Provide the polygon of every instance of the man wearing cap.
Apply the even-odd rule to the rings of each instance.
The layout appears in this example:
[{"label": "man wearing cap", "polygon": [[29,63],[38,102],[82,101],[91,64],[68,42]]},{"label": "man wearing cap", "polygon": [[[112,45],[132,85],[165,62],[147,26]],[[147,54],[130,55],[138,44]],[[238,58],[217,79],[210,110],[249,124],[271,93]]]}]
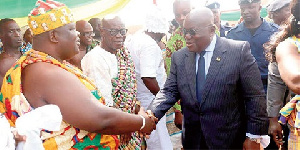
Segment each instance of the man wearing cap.
[{"label": "man wearing cap", "polygon": [[238,25],[230,30],[227,35],[227,38],[235,40],[246,41],[250,42],[251,52],[252,54],[255,58],[258,64],[259,70],[260,70],[261,78],[262,81],[264,86],[265,92],[267,92],[268,72],[268,62],[265,57],[264,51],[263,44],[269,41],[272,34],[278,30],[278,26],[274,24],[270,23],[269,23],[262,18],[260,16],[260,12],[262,7],[261,5],[261,1],[259,0],[239,0],[239,3],[241,11],[241,15],[243,19],[243,22]]},{"label": "man wearing cap", "polygon": [[[166,78],[166,74],[164,66],[164,62],[161,49],[158,45],[162,38],[168,30],[168,23],[164,17],[163,18],[159,9],[153,6],[153,7],[146,16],[145,23],[145,27],[144,32],[138,33],[128,40],[125,45],[129,50],[134,62],[135,66],[137,82],[137,98],[141,103],[141,107],[147,108],[156,95],[163,86],[165,82]],[[152,150],[171,150],[173,149],[171,141],[166,126],[166,115],[158,122],[156,130],[152,132],[149,139],[146,139],[147,149]]]},{"label": "man wearing cap", "polygon": [[219,2],[218,2],[214,0],[210,0],[212,1],[207,1],[206,6],[207,8],[211,9],[212,13],[213,11],[214,17],[214,23],[217,27],[216,32],[220,37],[225,37],[227,33],[231,28],[232,27],[226,26],[221,24],[220,16],[221,16],[220,10],[220,6]]},{"label": "man wearing cap", "polygon": [[33,43],[33,48],[24,54],[6,74],[1,90],[0,97],[0,113],[4,113],[10,124],[10,126],[14,126],[17,118],[34,109],[49,104],[54,104],[59,107],[63,117],[63,121],[58,131],[53,132],[44,130],[41,133],[44,140],[43,145],[46,150],[61,149],[117,149],[119,141],[114,134],[119,134],[130,133],[139,130],[143,133],[150,134],[155,127],[155,118],[149,116],[144,113],[140,112],[141,115],[137,115],[126,113],[104,106],[104,100],[100,93],[95,86],[79,69],[64,61],[74,56],[79,50],[79,40],[73,20],[72,14],[69,8],[63,4],[55,1],[47,0],[46,2],[42,1],[37,1],[36,7],[32,10],[28,17],[28,23],[34,34]]},{"label": "man wearing cap", "polygon": [[270,19],[272,19],[275,24],[280,25],[284,23],[289,17],[291,15],[291,11],[290,4],[291,0],[274,0],[267,6],[267,10],[270,14]]}]

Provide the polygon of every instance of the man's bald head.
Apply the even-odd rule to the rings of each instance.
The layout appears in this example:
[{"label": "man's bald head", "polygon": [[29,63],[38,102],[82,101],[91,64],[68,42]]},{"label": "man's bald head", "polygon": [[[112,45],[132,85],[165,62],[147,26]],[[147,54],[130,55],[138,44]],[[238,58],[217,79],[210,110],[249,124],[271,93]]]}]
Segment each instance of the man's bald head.
[{"label": "man's bald head", "polygon": [[79,32],[83,32],[84,28],[89,27],[87,26],[91,26],[91,24],[84,20],[80,20],[76,22],[76,30]]},{"label": "man's bald head", "polygon": [[92,26],[87,21],[81,20],[76,22],[76,29],[79,33],[80,31],[80,42],[81,46],[86,47],[92,44],[92,38],[94,35]]},{"label": "man's bald head", "polygon": [[120,17],[115,15],[109,15],[105,17],[104,17],[101,22],[101,27],[104,28],[108,28],[114,24],[116,23],[120,24],[120,23],[124,25],[124,23]]},{"label": "man's bald head", "polygon": [[212,12],[209,8],[203,7],[200,8],[189,11],[191,12],[188,14],[186,20],[187,18],[191,21],[200,26],[206,26],[212,24],[214,24],[214,16]]}]

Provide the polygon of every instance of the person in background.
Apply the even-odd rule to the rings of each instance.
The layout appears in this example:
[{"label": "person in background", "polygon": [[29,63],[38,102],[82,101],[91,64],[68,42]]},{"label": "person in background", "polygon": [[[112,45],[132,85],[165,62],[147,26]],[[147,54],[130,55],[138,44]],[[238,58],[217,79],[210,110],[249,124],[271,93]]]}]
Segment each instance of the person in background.
[{"label": "person in background", "polygon": [[[33,49],[25,53],[6,74],[4,82],[2,85],[0,96],[0,113],[4,113],[11,126],[15,126],[16,119],[35,108],[50,104],[54,104],[59,107],[63,118],[59,131],[51,132],[44,130],[40,133],[43,138],[43,145],[46,150],[61,149],[71,149],[75,150],[90,149],[117,149],[119,145],[119,139],[114,135],[123,134],[128,134],[135,131],[139,131],[145,134],[150,134],[155,127],[155,118],[147,114],[141,109],[138,115],[125,113],[115,109],[104,106],[104,99],[93,83],[78,69],[64,60],[69,59],[79,52],[79,39],[75,24],[73,20],[73,16],[69,8],[63,4],[52,0],[45,1],[37,1],[35,8],[28,14],[28,23],[34,34],[33,41]],[[20,33],[13,30],[14,35]]]},{"label": "person in background", "polygon": [[[281,78],[279,73],[278,66],[276,62],[270,62],[268,68],[268,77],[267,100],[267,108],[268,116],[270,121],[269,130],[269,134],[273,136],[270,144],[267,148],[274,149],[278,148],[281,146],[287,149],[288,141],[287,142],[289,131],[287,126],[281,126],[278,121],[280,115],[279,112],[283,105],[289,101],[291,95],[290,91],[286,85]],[[275,24],[282,26],[286,24],[291,15],[290,0],[274,0],[268,5],[267,9],[270,14],[271,18]]]},{"label": "person in background", "polygon": [[280,26],[280,25],[285,24],[291,14],[291,9],[290,4],[291,0],[272,0],[267,7],[267,12],[268,10],[270,19],[272,19],[274,23]]},{"label": "person in background", "polygon": [[81,69],[81,61],[84,56],[90,51],[93,37],[95,34],[91,25],[91,24],[86,21],[82,20],[80,20],[76,22],[76,29],[79,33],[80,43],[79,49],[79,53],[75,55],[75,56],[68,60],[68,62],[69,62],[80,69]]},{"label": "person in background", "polygon": [[0,20],[0,38],[2,42],[3,46],[3,49],[1,54],[0,55],[0,88],[2,85],[3,79],[5,75],[5,74],[9,69],[19,58],[22,54],[22,51],[21,53],[20,48],[22,45],[23,40],[21,34],[21,30],[15,20],[7,18]]},{"label": "person in background", "polygon": [[243,19],[243,21],[239,24],[230,30],[227,34],[227,38],[235,40],[246,41],[250,43],[251,52],[254,57],[255,58],[259,68],[261,75],[261,79],[264,86],[265,93],[266,91],[267,93],[268,79],[268,62],[265,57],[264,52],[263,44],[269,41],[271,35],[278,31],[278,26],[274,24],[266,22],[263,18],[260,17],[260,12],[262,7],[261,5],[261,1],[259,0],[240,0],[238,1],[241,11],[241,15]]},{"label": "person in background", "polygon": [[[186,47],[186,44],[183,33],[183,23],[185,18],[192,9],[191,2],[190,0],[175,0],[173,3],[173,11],[175,18],[176,22],[180,25],[178,27],[172,35],[168,40],[166,44],[166,56],[165,60],[166,64],[166,69],[167,75],[169,75],[171,62],[171,57],[173,53],[174,52],[179,50],[184,47]],[[168,129],[174,148],[182,148],[181,136],[182,132],[181,130],[182,126],[182,119],[183,117],[181,111],[180,99],[166,114],[167,117],[168,115],[168,120],[175,120],[168,123]]]},{"label": "person in background", "polygon": [[88,22],[90,23],[92,27],[95,34],[95,36],[94,36],[92,41],[91,48],[92,49],[98,45],[100,45],[101,37],[100,31],[101,25],[101,19],[99,18],[91,18]]},{"label": "person in background", "polygon": [[192,8],[191,5],[191,1],[189,0],[175,0],[173,3],[173,11],[175,18],[176,22],[180,25],[179,26],[175,31],[171,37],[169,39],[166,44],[166,58],[167,74],[169,74],[169,72],[171,61],[171,56],[173,52],[177,51],[182,48],[186,46],[185,39],[184,39],[182,30],[183,22],[188,13],[190,12]]},{"label": "person in background", "polygon": [[[162,16],[162,12],[156,6],[152,6],[146,16],[145,21],[145,27],[144,32],[139,32],[134,35],[128,42],[127,40],[125,45],[129,50],[134,62],[136,74],[137,82],[137,98],[141,103],[141,107],[147,108],[156,95],[163,86],[165,82],[166,78],[166,74],[164,66],[164,62],[161,49],[158,44],[162,38],[168,30],[168,24],[166,19]],[[156,129],[150,134],[150,138],[146,139],[147,149],[150,150],[171,150],[173,149],[171,141],[166,126],[166,115],[157,123]]]},{"label": "person in background", "polygon": [[28,28],[25,32],[23,36],[23,44],[21,48],[22,53],[24,53],[30,50],[32,47],[33,34],[30,28]]},{"label": "person in background", "polygon": [[[129,52],[123,45],[124,41],[126,37],[127,30],[124,23],[118,16],[108,15],[102,19],[102,26],[100,30],[101,36],[102,37],[101,46],[97,46],[88,53],[84,57],[81,62],[83,72],[96,83],[96,85],[100,91],[104,91],[102,93],[108,105],[112,107],[123,111],[129,113],[136,113],[139,111],[140,103],[136,100],[137,94],[137,87],[135,69],[134,64]],[[119,147],[121,149],[127,149],[140,150],[142,145],[141,144],[141,140],[138,136],[137,132],[130,134],[124,134],[119,136],[121,144]]]},{"label": "person in background", "polygon": [[262,136],[267,134],[268,124],[265,95],[260,78],[260,73],[254,58],[251,56],[249,43],[244,41],[236,41],[218,37],[215,32],[214,17],[210,9],[204,7],[190,11],[183,24],[183,29],[186,41],[187,47],[173,53],[170,73],[165,84],[148,108],[153,111],[154,115],[159,119],[164,115],[167,110],[175,104],[180,98],[183,115],[183,131],[182,141],[183,149],[259,149],[261,143],[265,148],[268,143],[268,136]]},{"label": "person in background", "polygon": [[170,22],[169,30],[168,33],[170,33],[172,35],[179,26],[179,25],[175,19],[172,19]]},{"label": "person in background", "polygon": [[[278,64],[278,68],[280,75],[281,79],[283,80],[290,90],[297,94],[300,94],[300,71],[299,67],[300,63],[300,22],[300,4],[299,0],[292,0],[291,5],[291,10],[292,16],[287,22],[287,26],[281,26],[281,31],[274,35],[271,41],[265,44],[266,54],[267,59],[272,63],[276,62]],[[280,110],[281,118],[280,116],[279,122],[283,124],[288,124],[290,128],[288,143],[288,150],[299,149],[300,145],[299,138],[299,103],[300,97],[298,95],[293,98]],[[273,138],[278,146],[283,146],[281,131],[282,132],[281,128],[279,127],[274,129]]]},{"label": "person in background", "polygon": [[206,2],[206,7],[210,9],[211,9],[212,13],[213,11],[214,17],[214,23],[216,26],[217,27],[216,31],[217,35],[219,35],[221,37],[226,37],[227,32],[231,29],[231,27],[224,25],[221,24],[221,21],[220,16],[221,18],[220,3],[218,1],[214,0],[210,0]]}]

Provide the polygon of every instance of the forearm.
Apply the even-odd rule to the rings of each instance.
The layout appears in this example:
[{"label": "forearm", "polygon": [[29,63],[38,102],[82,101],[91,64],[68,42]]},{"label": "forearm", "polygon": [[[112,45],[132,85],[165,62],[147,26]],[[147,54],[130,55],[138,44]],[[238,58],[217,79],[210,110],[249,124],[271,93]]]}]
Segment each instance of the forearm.
[{"label": "forearm", "polygon": [[267,107],[268,117],[277,117],[279,116],[279,112],[285,100],[287,91],[287,87],[283,82],[281,79],[281,78],[270,75],[269,74],[267,97]]},{"label": "forearm", "polygon": [[101,129],[96,131],[96,132],[104,134],[121,134],[128,133],[140,130],[143,124],[143,120],[139,115],[135,115],[127,113],[122,112],[117,110],[116,111],[112,111],[104,110],[106,111],[105,115],[102,115],[105,117],[99,117],[103,119],[101,120],[103,121],[99,120],[99,124],[101,124]]},{"label": "forearm", "polygon": [[156,97],[149,106],[148,109],[150,109],[155,115],[158,119],[162,118],[169,109],[178,101],[178,97],[176,96],[178,93],[174,91],[172,92],[168,92],[164,89],[162,89],[156,96]]},{"label": "forearm", "polygon": [[159,92],[160,88],[156,79],[157,78],[147,77],[142,77],[143,82],[145,85],[150,91],[153,95],[155,95]]}]

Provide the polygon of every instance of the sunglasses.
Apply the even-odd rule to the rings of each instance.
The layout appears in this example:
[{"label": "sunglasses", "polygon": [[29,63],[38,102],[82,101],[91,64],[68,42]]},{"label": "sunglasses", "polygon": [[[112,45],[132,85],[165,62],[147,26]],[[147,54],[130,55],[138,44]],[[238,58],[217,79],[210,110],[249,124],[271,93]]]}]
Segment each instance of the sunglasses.
[{"label": "sunglasses", "polygon": [[95,33],[94,32],[83,32],[79,34],[86,37],[93,36],[91,37],[95,36]]},{"label": "sunglasses", "polygon": [[193,36],[197,35],[195,34],[202,30],[208,27],[210,27],[214,25],[209,25],[202,28],[198,29],[194,28],[196,29],[185,29],[184,27],[183,32],[184,36],[186,36],[188,34],[192,36]]},{"label": "sunglasses", "polygon": [[129,29],[113,29],[101,28],[109,32],[111,36],[116,36],[119,32],[122,36],[126,35],[126,34],[128,30]]}]

